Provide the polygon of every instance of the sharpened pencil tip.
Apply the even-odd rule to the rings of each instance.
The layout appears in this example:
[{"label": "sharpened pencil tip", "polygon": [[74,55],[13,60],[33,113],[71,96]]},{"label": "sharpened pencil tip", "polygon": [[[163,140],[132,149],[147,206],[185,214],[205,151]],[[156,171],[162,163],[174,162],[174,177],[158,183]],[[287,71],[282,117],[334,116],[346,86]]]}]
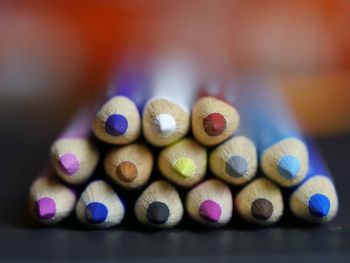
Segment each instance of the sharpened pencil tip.
[{"label": "sharpened pencil tip", "polygon": [[48,197],[44,197],[36,201],[35,207],[35,211],[36,215],[39,219],[45,220],[46,219],[50,219],[54,217],[56,213],[56,205],[54,200]]},{"label": "sharpened pencil tip", "polygon": [[158,224],[164,224],[168,219],[170,215],[170,211],[168,207],[165,203],[156,201],[157,202],[153,202],[148,206],[147,211],[147,218],[151,223]]},{"label": "sharpened pencil tip", "polygon": [[109,116],[105,123],[105,129],[108,134],[114,136],[119,136],[124,135],[128,128],[128,120],[122,115],[118,114],[114,114]]},{"label": "sharpened pencil tip", "polygon": [[210,113],[203,121],[203,126],[206,133],[210,136],[218,136],[224,132],[226,128],[226,121],[224,116],[219,113]]},{"label": "sharpened pencil tip", "polygon": [[243,177],[247,172],[248,165],[246,159],[240,156],[231,156],[227,161],[225,167],[226,173],[231,176],[237,178]]},{"label": "sharpened pencil tip", "polygon": [[328,215],[330,208],[330,203],[329,198],[322,194],[314,194],[309,200],[308,204],[309,210],[312,215],[316,217],[324,217]]},{"label": "sharpened pencil tip", "polygon": [[60,168],[62,172],[63,172],[67,175],[71,176],[78,172],[80,168],[80,163],[76,156],[77,155],[75,155],[71,153],[67,153],[59,157],[58,162]]},{"label": "sharpened pencil tip", "polygon": [[287,179],[292,179],[298,175],[300,168],[300,163],[298,159],[296,157],[287,155],[285,156],[283,156],[278,163],[278,170],[281,176]]},{"label": "sharpened pencil tip", "polygon": [[99,202],[93,202],[89,204],[88,204],[86,208],[85,215],[86,218],[90,223],[95,224],[99,224],[105,222],[106,219],[108,215],[108,211],[107,207],[103,204]]},{"label": "sharpened pencil tip", "polygon": [[192,159],[185,157],[180,157],[174,162],[172,166],[175,171],[180,175],[186,178],[192,177],[195,173],[196,169],[196,165]]},{"label": "sharpened pencil tip", "polygon": [[221,216],[221,209],[220,205],[215,202],[211,200],[205,200],[200,204],[199,211],[199,215],[204,219],[211,222],[218,222]]},{"label": "sharpened pencil tip", "polygon": [[260,199],[256,199],[252,204],[251,209],[251,213],[254,218],[258,220],[266,220],[270,218],[273,212],[273,206],[271,202],[270,201],[263,198],[258,198]]},{"label": "sharpened pencil tip", "polygon": [[173,116],[169,114],[160,114],[156,116],[153,122],[154,127],[158,134],[159,133],[161,136],[166,137],[171,135],[175,132],[176,128],[176,122]]},{"label": "sharpened pencil tip", "polygon": [[138,174],[138,170],[135,164],[131,162],[127,161],[123,161],[117,166],[116,171],[116,176],[122,181],[128,183],[133,182],[136,178]]}]

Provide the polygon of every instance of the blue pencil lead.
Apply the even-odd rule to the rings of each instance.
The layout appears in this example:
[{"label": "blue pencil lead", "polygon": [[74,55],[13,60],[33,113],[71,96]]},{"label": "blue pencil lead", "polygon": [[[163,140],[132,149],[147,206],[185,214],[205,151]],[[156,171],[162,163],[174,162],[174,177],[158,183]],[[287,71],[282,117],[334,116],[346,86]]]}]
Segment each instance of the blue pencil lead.
[{"label": "blue pencil lead", "polygon": [[87,220],[91,223],[95,224],[99,224],[104,222],[106,219],[108,215],[108,211],[107,207],[103,204],[99,202],[93,202],[89,204],[88,203],[85,215]]},{"label": "blue pencil lead", "polygon": [[329,198],[322,194],[314,194],[309,200],[308,207],[309,205],[309,210],[311,214],[317,217],[324,217],[328,215],[330,208],[330,203]]}]

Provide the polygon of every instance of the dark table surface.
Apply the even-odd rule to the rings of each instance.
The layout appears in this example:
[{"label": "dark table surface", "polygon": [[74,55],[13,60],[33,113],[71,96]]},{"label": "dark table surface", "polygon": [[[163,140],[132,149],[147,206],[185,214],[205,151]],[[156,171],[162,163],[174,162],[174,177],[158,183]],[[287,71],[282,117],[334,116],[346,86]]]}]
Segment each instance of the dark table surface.
[{"label": "dark table surface", "polygon": [[253,228],[239,222],[233,223],[222,229],[210,230],[196,227],[190,223],[184,223],[180,228],[166,231],[150,231],[129,225],[109,230],[97,231],[86,230],[76,226],[74,221],[54,228],[34,226],[28,219],[26,208],[26,199],[29,185],[47,159],[48,147],[59,129],[58,125],[48,125],[49,119],[45,113],[48,109],[44,109],[41,117],[26,116],[24,111],[10,118],[5,114],[1,114],[0,145],[0,158],[2,177],[0,189],[0,261],[22,262],[49,261],[64,262],[73,260],[89,262],[121,261],[136,262],[171,262],[175,261],[188,262],[236,261],[259,262],[293,262],[297,261],[312,262],[343,262],[350,261],[350,208],[349,204],[350,164],[350,135],[319,139],[321,148],[335,178],[340,200],[340,210],[336,219],[330,224],[320,227],[311,227],[285,220],[276,226],[268,228]]}]

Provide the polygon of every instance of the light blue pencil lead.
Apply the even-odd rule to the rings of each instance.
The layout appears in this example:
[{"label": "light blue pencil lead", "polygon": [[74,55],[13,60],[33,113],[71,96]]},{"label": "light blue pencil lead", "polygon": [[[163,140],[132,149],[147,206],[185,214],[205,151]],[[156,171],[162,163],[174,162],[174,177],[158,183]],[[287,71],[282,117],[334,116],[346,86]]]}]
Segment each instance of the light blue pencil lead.
[{"label": "light blue pencil lead", "polygon": [[300,163],[298,159],[293,156],[287,155],[285,156],[283,156],[278,163],[278,170],[281,176],[287,179],[291,179],[297,176],[300,169]]}]

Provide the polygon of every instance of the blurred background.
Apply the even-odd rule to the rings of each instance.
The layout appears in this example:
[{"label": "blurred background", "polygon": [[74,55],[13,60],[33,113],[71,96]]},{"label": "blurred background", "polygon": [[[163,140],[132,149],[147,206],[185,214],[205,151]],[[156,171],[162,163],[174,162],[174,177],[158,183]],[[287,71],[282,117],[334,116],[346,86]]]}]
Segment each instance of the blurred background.
[{"label": "blurred background", "polygon": [[[30,131],[30,125],[41,125],[40,118],[33,122],[33,116],[43,116],[52,120],[53,131],[60,128],[81,100],[94,96],[106,88],[109,70],[125,53],[134,51],[154,55],[166,52],[184,51],[197,63],[204,66],[209,71],[220,71],[222,75],[238,72],[262,71],[277,77],[280,88],[285,91],[305,130],[317,135],[331,135],[350,132],[350,1],[346,0],[267,0],[263,1],[215,0],[164,1],[160,0],[129,0],[125,1],[102,1],[98,4],[94,1],[81,3],[77,1],[3,1],[0,10],[0,119],[10,113]],[[9,123],[8,132],[14,132]]]}]

